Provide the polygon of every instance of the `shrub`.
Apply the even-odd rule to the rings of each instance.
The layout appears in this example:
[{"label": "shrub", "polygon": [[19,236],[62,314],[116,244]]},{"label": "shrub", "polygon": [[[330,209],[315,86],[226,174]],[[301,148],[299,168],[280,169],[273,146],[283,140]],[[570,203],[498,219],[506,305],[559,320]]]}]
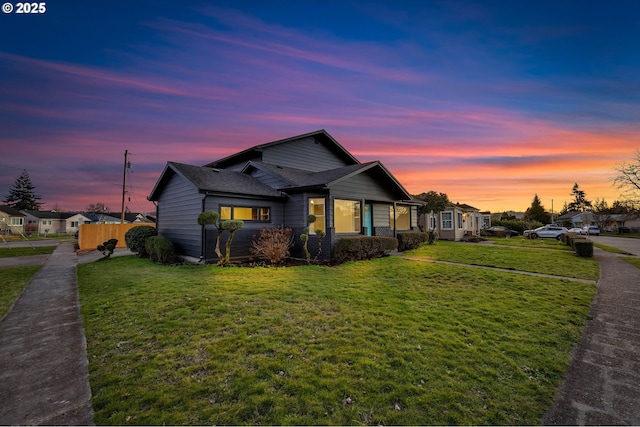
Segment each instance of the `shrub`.
[{"label": "shrub", "polygon": [[145,243],[145,248],[151,261],[163,264],[173,264],[176,260],[176,252],[173,243],[167,238],[163,236],[150,236]]},{"label": "shrub", "polygon": [[577,255],[581,257],[593,257],[593,242],[589,240],[583,239],[583,240],[577,238],[574,242],[574,249]]},{"label": "shrub", "polygon": [[562,238],[563,240],[566,239],[566,244],[572,247],[575,251],[575,242],[578,241],[586,240],[586,237],[581,235],[569,234],[564,234]]},{"label": "shrub", "polygon": [[278,228],[270,228],[264,227],[260,232],[257,240],[254,240],[251,244],[251,253],[260,257],[265,258],[272,264],[278,264],[289,255],[289,249],[293,243],[292,230],[289,228],[276,227]]},{"label": "shrub", "polygon": [[103,259],[108,259],[113,254],[114,250],[117,245],[118,241],[118,239],[110,239],[102,244],[97,246],[97,250],[101,252],[104,255]]},{"label": "shrub", "polygon": [[149,226],[137,226],[132,228],[125,233],[125,242],[128,249],[137,254],[138,257],[144,258],[148,258],[149,254],[146,249],[145,243],[148,237],[157,236],[157,231],[155,227]]},{"label": "shrub", "polygon": [[360,236],[356,237],[348,237],[340,239],[335,245],[334,256],[335,261],[340,262],[351,261],[375,258],[387,254],[398,247],[398,239],[390,237],[381,237]]},{"label": "shrub", "polygon": [[405,232],[397,234],[398,244],[398,250],[403,251],[412,249],[416,249],[423,245],[429,238],[429,233],[421,232]]}]

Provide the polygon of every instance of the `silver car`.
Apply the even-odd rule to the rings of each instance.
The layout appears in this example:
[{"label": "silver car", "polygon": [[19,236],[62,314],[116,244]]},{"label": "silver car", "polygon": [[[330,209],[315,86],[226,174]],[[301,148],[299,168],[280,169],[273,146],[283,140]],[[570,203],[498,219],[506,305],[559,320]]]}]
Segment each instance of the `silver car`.
[{"label": "silver car", "polygon": [[554,238],[559,239],[561,234],[568,233],[569,230],[565,227],[558,226],[552,225],[546,225],[533,230],[526,230],[522,233],[525,237],[538,238]]}]

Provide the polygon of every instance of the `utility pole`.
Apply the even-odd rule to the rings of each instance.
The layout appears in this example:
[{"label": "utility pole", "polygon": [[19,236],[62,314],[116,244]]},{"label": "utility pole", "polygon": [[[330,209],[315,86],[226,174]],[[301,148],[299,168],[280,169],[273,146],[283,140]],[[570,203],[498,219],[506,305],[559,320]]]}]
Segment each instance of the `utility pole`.
[{"label": "utility pole", "polygon": [[125,203],[126,183],[126,179],[128,163],[128,150],[125,150],[124,155],[123,181],[122,195],[121,216],[121,224],[124,224],[125,218]]}]

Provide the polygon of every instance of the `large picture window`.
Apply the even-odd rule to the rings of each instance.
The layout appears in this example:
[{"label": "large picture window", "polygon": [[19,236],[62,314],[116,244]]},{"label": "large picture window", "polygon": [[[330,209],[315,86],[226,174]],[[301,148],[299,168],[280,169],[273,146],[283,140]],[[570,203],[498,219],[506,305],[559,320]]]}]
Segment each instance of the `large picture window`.
[{"label": "large picture window", "polygon": [[410,230],[410,207],[406,206],[396,206],[396,230]]},{"label": "large picture window", "polygon": [[361,207],[359,201],[335,199],[334,202],[334,224],[336,233],[360,233],[361,229]]},{"label": "large picture window", "polygon": [[309,229],[310,234],[316,234],[315,231],[317,230],[321,230],[326,233],[325,220],[325,198],[309,198],[309,214],[313,215],[317,218],[315,222],[309,226],[310,230]]},{"label": "large picture window", "polygon": [[270,207],[240,207],[220,206],[220,216],[221,220],[231,220],[254,221],[261,221],[266,222],[270,221]]}]

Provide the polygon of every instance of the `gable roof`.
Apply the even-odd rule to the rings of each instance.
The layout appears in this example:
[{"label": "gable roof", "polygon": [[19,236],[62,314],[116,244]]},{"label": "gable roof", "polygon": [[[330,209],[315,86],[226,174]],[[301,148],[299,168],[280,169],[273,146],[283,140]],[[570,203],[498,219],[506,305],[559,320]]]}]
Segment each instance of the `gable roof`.
[{"label": "gable roof", "polygon": [[566,213],[555,218],[555,220],[573,219],[574,218],[578,216],[587,213],[585,214],[590,215],[593,213],[589,211],[570,211]]},{"label": "gable roof", "polygon": [[173,162],[168,162],[160,177],[148,198],[151,201],[157,201],[161,191],[168,181],[171,176],[176,175],[180,176],[196,187],[199,192],[208,193],[226,193],[232,195],[244,195],[279,198],[283,197],[282,193],[272,188],[250,176],[237,171],[223,170],[202,166],[196,166]]},{"label": "gable roof", "polygon": [[9,215],[9,216],[20,217],[24,217],[25,215],[19,211],[7,205],[1,205],[0,207],[0,211],[5,213]]},{"label": "gable roof", "polygon": [[406,190],[379,161],[373,161],[364,164],[360,163],[329,170],[317,172],[313,172],[292,168],[258,162],[249,162],[242,171],[245,172],[253,167],[270,173],[278,176],[284,181],[290,184],[279,189],[286,191],[296,190],[300,191],[312,189],[325,188],[331,185],[359,174],[369,171],[381,174],[383,178],[391,182],[396,193],[406,200],[413,199]]},{"label": "gable roof", "polygon": [[25,210],[24,212],[32,216],[40,219],[65,220],[72,216],[76,214],[72,212],[45,211]]},{"label": "gable roof", "polygon": [[278,145],[305,138],[312,137],[326,144],[326,146],[347,164],[359,164],[360,162],[331,136],[323,129],[316,131],[255,146],[205,165],[206,167],[223,168],[227,167],[232,164],[258,159],[262,159],[262,152],[266,149]]}]

